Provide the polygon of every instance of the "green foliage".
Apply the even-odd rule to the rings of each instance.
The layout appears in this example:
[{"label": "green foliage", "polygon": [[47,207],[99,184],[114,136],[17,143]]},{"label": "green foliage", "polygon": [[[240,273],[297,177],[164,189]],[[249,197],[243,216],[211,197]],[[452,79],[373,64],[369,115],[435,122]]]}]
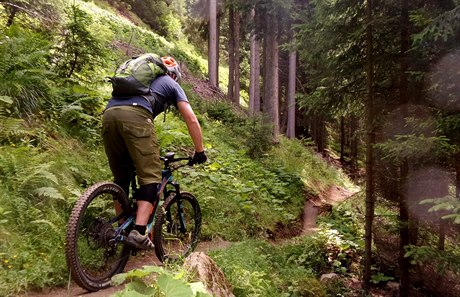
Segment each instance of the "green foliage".
[{"label": "green foliage", "polygon": [[[84,188],[98,181],[111,179],[111,175],[100,141],[100,117],[109,89],[98,84],[118,63],[136,50],[172,54],[194,71],[206,72],[206,61],[184,41],[170,42],[151,32],[96,6],[93,2],[76,0],[67,10],[67,18],[61,35],[50,31],[47,36],[30,30],[12,26],[0,40],[0,161],[0,239],[0,295],[12,295],[32,289],[65,284],[68,280],[63,248],[66,224],[70,210]],[[221,102],[202,103],[191,91],[191,86],[186,87],[187,94],[199,111],[199,118],[203,128],[209,163],[191,168],[185,168],[176,174],[184,189],[192,192],[198,197],[203,213],[203,240],[219,236],[228,240],[255,238],[264,239],[273,235],[279,226],[290,226],[299,221],[306,192],[319,193],[343,177],[317,158],[311,150],[305,147],[306,142],[282,140],[281,144],[273,149],[266,137],[262,122],[236,113],[228,104]],[[228,259],[234,257],[227,268],[237,285],[237,292],[253,296],[325,296],[325,292],[315,277],[325,266],[325,239],[312,238],[278,249],[271,255],[272,247],[264,242],[243,243],[230,252]],[[169,113],[163,123],[161,117],[155,121],[162,152],[175,151],[183,155],[191,155],[193,146],[184,123],[175,113]],[[174,295],[175,289],[180,290],[179,296],[193,292],[195,285],[190,286],[164,269],[153,286],[158,294]],[[126,288],[126,296],[136,293],[151,293],[150,283],[141,283],[142,274],[138,271],[124,276],[132,281]],[[50,62],[54,63],[57,75],[49,72]],[[51,51],[52,35],[58,36]],[[168,22],[175,23],[176,31],[178,24],[170,15]],[[227,255],[221,259],[226,264]],[[242,257],[244,251],[249,257]]]},{"label": "green foliage", "polygon": [[[299,220],[305,197],[305,192],[320,193],[327,189],[330,185],[346,183],[345,177],[318,159],[310,149],[306,149],[302,142],[283,140],[279,146],[273,147],[260,159],[251,158],[248,153],[252,147],[247,145],[253,138],[254,123],[249,120],[237,120],[233,117],[224,117],[214,121],[206,119],[206,115],[200,116],[203,128],[205,145],[210,161],[200,168],[183,168],[178,177],[185,189],[194,193],[199,199],[205,219],[203,226],[203,238],[209,238],[217,235],[226,239],[233,240],[256,236],[267,237],[274,232],[279,225],[288,226]],[[185,123],[173,113],[169,113],[164,123],[162,117],[156,119],[155,123],[162,152],[173,151],[190,154],[192,145]],[[210,108],[211,103],[207,105],[197,104],[199,109]],[[222,123],[222,119],[226,120],[230,119],[235,120],[238,124],[228,122]],[[217,107],[228,106],[218,102]]]},{"label": "green foliage", "polygon": [[211,252],[211,256],[222,269],[227,278],[233,286],[233,291],[236,296],[279,296],[270,273],[271,268],[269,251],[270,247],[267,243],[260,241],[244,241],[246,242],[236,243],[224,252]]},{"label": "green foliage", "polygon": [[315,274],[325,262],[325,255],[322,249],[324,245],[314,238],[301,238],[297,241],[279,246],[273,246],[267,242],[250,240],[236,243],[224,251],[211,251],[211,256],[223,270],[227,278],[231,282],[235,296],[326,296],[325,291],[320,282],[315,279]]},{"label": "green foliage", "polygon": [[458,6],[453,9],[445,12],[436,17],[435,19],[428,23],[424,30],[418,34],[414,35],[414,41],[417,45],[423,42],[441,40],[445,42],[452,38],[454,38],[459,29],[458,25],[458,21],[460,18],[460,6]]},{"label": "green foliage", "polygon": [[109,177],[108,168],[100,165],[106,163],[104,153],[94,151],[86,152],[73,140],[61,138],[57,140],[47,138],[47,148],[39,149],[22,144],[0,147],[0,205],[2,205],[0,213],[0,237],[5,240],[0,241],[0,260],[4,269],[0,269],[0,295],[6,296],[33,288],[40,288],[67,283],[67,271],[64,256],[64,242],[65,230],[70,210],[84,188],[96,181],[105,180]]},{"label": "green foliage", "polygon": [[431,212],[435,212],[442,211],[447,214],[443,214],[442,218],[448,220],[452,220],[456,224],[460,224],[460,200],[452,195],[449,195],[441,198],[429,199],[421,200],[420,204],[433,204],[433,206],[427,211]]},{"label": "green foliage", "polygon": [[226,124],[240,124],[245,120],[237,114],[232,106],[229,102],[223,101],[218,101],[211,104],[206,104],[201,106],[203,112],[207,113],[210,119],[216,120]]},{"label": "green foliage", "polygon": [[6,1],[0,1],[0,5],[5,8],[5,12],[7,13],[8,21],[5,20],[5,24],[8,26],[21,23],[27,26],[34,28],[39,24],[44,27],[39,29],[49,29],[56,25],[59,21],[62,8],[65,0],[36,0],[32,1],[28,0],[10,0]]},{"label": "green foliage", "polygon": [[353,201],[346,201],[335,207],[329,215],[319,217],[318,222],[321,229],[318,235],[326,242],[327,262],[331,269],[338,273],[353,273],[352,268],[352,263],[360,263],[362,250],[364,249],[364,242],[363,240],[364,232],[362,223],[363,217],[356,209],[358,197],[354,197]]},{"label": "green foliage", "polygon": [[63,33],[57,42],[54,56],[55,70],[61,77],[70,78],[75,74],[84,71],[92,71],[98,66],[103,65],[102,61],[106,53],[104,46],[94,33],[90,32],[89,28],[92,21],[92,17],[78,6],[73,4],[66,10],[68,20],[63,29]]},{"label": "green foliage", "polygon": [[106,104],[104,98],[97,92],[87,88],[78,85],[74,85],[62,90],[61,96],[62,100],[54,106],[55,110],[54,119],[58,120],[62,127],[64,127],[72,135],[85,139],[87,143],[92,143],[99,144],[101,139],[101,116]]},{"label": "green foliage", "polygon": [[438,272],[444,272],[448,270],[454,271],[456,273],[460,273],[460,250],[455,246],[446,250],[440,250],[436,248],[428,246],[415,246],[411,245],[406,247],[406,252],[404,257],[409,258],[411,262],[411,264],[416,265],[434,264]]},{"label": "green foliage", "polygon": [[374,284],[385,283],[389,281],[394,280],[394,277],[388,276],[380,272],[379,272],[375,274],[372,274],[370,282]]},{"label": "green foliage", "polygon": [[400,164],[404,160],[409,160],[417,163],[426,162],[444,157],[447,152],[453,148],[448,144],[449,139],[443,136],[437,137],[429,137],[422,135],[412,135],[396,135],[393,139],[385,141],[387,142],[377,144],[375,147],[383,152],[383,159],[389,159],[395,164]]},{"label": "green foliage", "polygon": [[[136,269],[114,276],[112,280],[115,285],[120,285],[128,280],[129,282],[124,289],[112,295],[116,297],[147,296],[156,297],[154,296],[177,297],[211,297],[206,291],[203,284],[199,282],[192,283],[188,283],[186,278],[187,274],[183,272],[171,272],[163,268],[156,266],[145,266],[141,269]],[[152,280],[153,273],[155,278]]]},{"label": "green foliage", "polygon": [[248,135],[246,143],[248,150],[247,154],[252,158],[259,158],[265,155],[271,148],[273,144],[272,141],[272,135],[266,131],[271,131],[271,127],[261,118],[254,118],[252,119],[248,119],[246,124],[249,128]]},{"label": "green foliage", "polygon": [[41,108],[49,98],[53,96],[53,89],[51,84],[54,74],[49,70],[48,61],[48,52],[51,45],[46,35],[36,33],[13,26],[4,32],[0,38],[0,95],[13,101],[8,110],[9,115],[21,116],[30,115]]},{"label": "green foliage", "polygon": [[8,116],[12,113],[12,107],[13,101],[10,97],[4,96],[0,96],[0,144],[12,144],[18,141],[18,138],[29,133],[29,131],[23,129],[24,120],[20,119],[11,117]]}]

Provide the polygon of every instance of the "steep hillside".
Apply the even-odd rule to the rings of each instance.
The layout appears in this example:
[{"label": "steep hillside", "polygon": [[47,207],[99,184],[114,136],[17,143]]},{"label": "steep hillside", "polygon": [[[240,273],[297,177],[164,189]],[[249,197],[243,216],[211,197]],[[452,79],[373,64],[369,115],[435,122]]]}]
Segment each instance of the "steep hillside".
[{"label": "steep hillside", "polygon": [[[100,139],[100,116],[110,93],[109,85],[104,82],[105,76],[111,73],[117,63],[133,53],[150,51],[172,54],[182,62],[185,70],[183,86],[202,125],[209,162],[201,166],[181,170],[177,177],[185,189],[194,193],[199,199],[203,214],[202,239],[208,241],[217,238],[228,241],[256,241],[263,246],[266,240],[301,233],[303,206],[306,199],[323,193],[333,185],[345,185],[348,181],[344,174],[326,163],[314,153],[307,140],[289,140],[282,138],[280,144],[272,145],[266,125],[258,118],[251,118],[224,101],[223,92],[210,87],[204,77],[206,60],[198,55],[192,46],[180,40],[172,43],[116,14],[87,1],[74,1],[78,6],[66,10],[74,13],[75,19],[62,15],[63,26],[36,29],[37,24],[31,19],[5,29],[5,35],[0,40],[0,64],[9,66],[7,75],[0,79],[3,86],[11,92],[0,95],[0,247],[0,295],[8,296],[36,289],[67,285],[69,278],[64,256],[65,231],[70,212],[77,199],[88,186],[111,177]],[[155,123],[163,154],[171,150],[185,156],[192,152],[191,141],[184,123],[174,111],[156,119]],[[62,32],[67,32],[76,19],[80,29],[93,37],[87,47],[88,59],[76,72],[68,72],[66,63],[50,63],[68,58]],[[100,60],[91,50],[101,50]],[[29,92],[33,85],[41,87]],[[275,289],[281,291],[286,282]]]}]

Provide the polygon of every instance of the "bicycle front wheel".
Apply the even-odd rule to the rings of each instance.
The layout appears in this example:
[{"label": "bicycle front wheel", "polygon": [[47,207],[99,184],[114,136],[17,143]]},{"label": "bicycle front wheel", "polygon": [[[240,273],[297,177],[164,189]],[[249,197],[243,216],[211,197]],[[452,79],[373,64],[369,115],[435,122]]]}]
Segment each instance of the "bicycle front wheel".
[{"label": "bicycle front wheel", "polygon": [[73,209],[68,223],[66,237],[66,258],[68,267],[74,281],[83,288],[92,291],[96,291],[109,287],[111,283],[111,277],[116,274],[122,272],[129,258],[130,246],[115,241],[115,229],[118,223],[114,207],[114,200],[118,200],[124,210],[125,214],[130,211],[130,208],[127,197],[123,190],[116,184],[108,182],[101,182],[87,189],[79,199]]},{"label": "bicycle front wheel", "polygon": [[181,192],[180,195],[172,194],[167,198],[160,209],[154,228],[154,233],[153,237],[154,241],[156,254],[160,261],[173,260],[188,256],[195,248],[198,243],[201,230],[201,210],[198,201],[192,194],[185,192]]}]

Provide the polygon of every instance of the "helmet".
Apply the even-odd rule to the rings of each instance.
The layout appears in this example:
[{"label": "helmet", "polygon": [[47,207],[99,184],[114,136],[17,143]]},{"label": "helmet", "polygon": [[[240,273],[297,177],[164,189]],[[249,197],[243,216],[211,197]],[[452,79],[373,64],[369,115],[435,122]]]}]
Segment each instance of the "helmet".
[{"label": "helmet", "polygon": [[161,57],[161,59],[164,65],[166,66],[167,70],[167,74],[171,76],[176,82],[179,81],[180,81],[181,77],[180,67],[178,63],[175,60],[175,59],[169,56],[165,57]]}]

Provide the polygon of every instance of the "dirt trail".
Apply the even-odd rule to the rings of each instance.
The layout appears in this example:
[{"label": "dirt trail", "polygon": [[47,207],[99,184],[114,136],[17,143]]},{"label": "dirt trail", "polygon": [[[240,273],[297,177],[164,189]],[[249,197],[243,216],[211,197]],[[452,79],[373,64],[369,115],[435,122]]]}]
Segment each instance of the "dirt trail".
[{"label": "dirt trail", "polygon": [[303,221],[303,234],[306,235],[314,233],[318,230],[316,222],[317,216],[321,213],[325,211],[330,211],[334,205],[338,203],[347,199],[357,193],[358,189],[345,189],[337,186],[333,186],[324,194],[317,198],[307,200],[304,206]]}]

